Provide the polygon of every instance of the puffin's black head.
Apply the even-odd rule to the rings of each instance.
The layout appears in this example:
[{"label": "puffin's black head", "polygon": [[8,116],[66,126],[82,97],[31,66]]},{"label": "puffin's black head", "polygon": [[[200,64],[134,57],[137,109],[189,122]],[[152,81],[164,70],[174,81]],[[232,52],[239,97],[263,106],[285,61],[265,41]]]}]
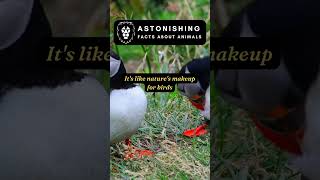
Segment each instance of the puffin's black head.
[{"label": "puffin's black head", "polygon": [[[1,28],[0,33],[0,59],[3,59],[5,61],[10,61],[10,65],[14,61],[21,61],[28,63],[34,59],[38,53],[39,47],[46,43],[48,37],[52,37],[51,29],[50,25],[43,8],[39,1],[40,0],[35,0],[33,1],[29,0],[24,2],[8,1],[1,2],[0,5],[1,11],[8,11],[7,17],[0,18],[0,24]],[[2,9],[2,3],[4,7]]]},{"label": "puffin's black head", "polygon": [[293,38],[306,35],[311,36],[319,34],[319,27],[318,23],[320,15],[318,8],[320,4],[319,1],[309,0],[304,1],[298,0],[284,0],[280,1],[274,0],[257,0],[249,6],[247,10],[248,18],[252,27],[253,31],[262,36],[267,37],[289,37]]},{"label": "puffin's black head", "polygon": [[21,35],[25,30],[27,26],[32,12],[33,7],[33,3],[34,4],[32,0],[17,2],[19,1],[15,1],[5,0],[0,2],[0,8],[1,14],[0,23],[1,30],[0,31],[0,49],[3,49],[8,47],[14,43]]},{"label": "puffin's black head", "polygon": [[320,27],[317,22],[319,21],[320,13],[318,9],[320,3],[319,1],[309,0],[304,1],[298,0],[284,0],[280,1],[276,0],[254,0],[241,11],[237,14],[232,17],[228,25],[224,30],[222,34],[223,37],[240,37],[244,29],[250,30],[252,32],[257,36],[261,37],[294,38],[306,35],[309,36],[318,36]]},{"label": "puffin's black head", "polygon": [[312,38],[304,38],[306,39],[295,40],[295,43],[292,43],[286,46],[284,62],[292,79],[295,84],[302,92],[306,94],[316,79],[320,71],[320,64],[318,51],[319,45],[318,47],[319,38],[314,37]]},{"label": "puffin's black head", "polygon": [[200,96],[205,94],[206,90],[209,86],[210,70],[210,60],[209,56],[204,58],[194,59],[182,67],[182,68],[179,73],[184,74],[192,74],[197,77],[198,81],[197,83],[182,83],[178,84],[178,90],[184,95],[190,98],[194,97],[195,96]]},{"label": "puffin's black head", "polygon": [[111,89],[126,89],[128,88],[133,87],[135,86],[131,83],[124,82],[124,77],[126,74],[126,70],[124,65],[121,59],[116,53],[111,50],[110,55],[111,53],[110,60],[110,76],[111,78],[110,83]]},{"label": "puffin's black head", "polygon": [[[40,0],[31,0],[20,2],[7,0],[5,1],[1,1],[0,6],[0,11],[8,12],[8,17],[4,18],[0,18],[0,24],[1,28],[0,33],[0,60],[11,62],[18,61],[23,61],[23,63],[30,63],[38,52],[38,47],[42,45],[47,39],[51,37],[51,29],[45,13],[39,1]],[[30,88],[36,86],[52,88],[71,82],[80,80],[83,78],[83,74],[77,73],[72,70],[41,68],[10,67],[5,67],[1,66],[0,73],[0,95],[13,88]]]},{"label": "puffin's black head", "polygon": [[[319,70],[319,64],[318,60],[319,56],[317,53],[319,39],[320,26],[318,22],[320,18],[320,11],[316,9],[319,7],[320,3],[317,1],[284,0],[280,1],[274,0],[256,0],[251,3],[238,14],[231,18],[229,25],[224,30],[221,37],[244,37],[253,36],[260,37],[277,38],[277,42],[280,47],[284,62],[294,83],[304,92],[306,92],[312,83],[314,81]],[[215,69],[215,73],[217,73],[219,69]]]}]

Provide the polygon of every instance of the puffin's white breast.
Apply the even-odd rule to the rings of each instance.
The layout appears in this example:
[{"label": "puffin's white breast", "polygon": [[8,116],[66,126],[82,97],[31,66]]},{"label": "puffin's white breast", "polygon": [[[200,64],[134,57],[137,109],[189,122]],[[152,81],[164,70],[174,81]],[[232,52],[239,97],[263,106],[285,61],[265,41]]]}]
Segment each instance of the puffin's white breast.
[{"label": "puffin's white breast", "polygon": [[110,128],[111,144],[122,140],[130,136],[135,133],[140,126],[146,112],[147,106],[147,99],[145,94],[141,87],[137,86],[129,89],[112,90],[110,96]]},{"label": "puffin's white breast", "polygon": [[318,77],[309,91],[306,103],[306,127],[303,141],[303,145],[302,149],[304,154],[296,160],[296,164],[303,174],[312,180],[318,180],[320,176],[319,168],[320,162],[320,74],[318,74]]},{"label": "puffin's white breast", "polygon": [[86,179],[94,177],[103,177],[104,173],[104,168],[105,146],[108,134],[106,132],[108,113],[108,95],[100,84],[93,78],[87,77],[78,82],[74,82],[69,85],[61,86],[54,89],[43,88],[17,89],[13,89],[0,98],[0,140],[1,144],[0,153],[0,177],[12,177],[16,176],[37,177],[41,179],[47,179],[48,177]]},{"label": "puffin's white breast", "polygon": [[210,86],[209,86],[206,91],[205,96],[205,102],[204,111],[202,111],[202,115],[208,119],[210,120]]}]

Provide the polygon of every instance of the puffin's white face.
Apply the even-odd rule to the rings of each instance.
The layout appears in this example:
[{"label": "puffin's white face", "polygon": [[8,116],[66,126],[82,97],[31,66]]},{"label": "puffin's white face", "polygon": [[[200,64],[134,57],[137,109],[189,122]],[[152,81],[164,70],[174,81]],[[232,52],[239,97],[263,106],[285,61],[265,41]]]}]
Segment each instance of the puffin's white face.
[{"label": "puffin's white face", "polygon": [[116,59],[111,56],[110,57],[110,77],[113,77],[119,70],[121,63],[121,61]]},{"label": "puffin's white face", "polygon": [[256,37],[256,35],[251,28],[247,15],[246,14],[243,16],[243,20],[242,23],[244,24],[242,24],[240,36],[243,37]]},{"label": "puffin's white face", "polygon": [[[181,93],[181,94],[190,98],[194,97],[194,96],[198,95],[201,90],[202,89],[200,84],[199,81],[196,83],[179,83],[177,86]],[[190,72],[186,66],[185,74],[190,74]]]},{"label": "puffin's white face", "polygon": [[184,83],[178,84],[178,89],[181,90],[181,94],[190,98],[194,97],[194,96],[198,95],[201,90],[201,87],[199,82],[195,83]]},{"label": "puffin's white face", "polygon": [[204,111],[201,112],[203,116],[210,120],[210,85],[206,91],[205,96],[205,102]]},{"label": "puffin's white face", "polygon": [[33,6],[33,0],[0,0],[0,49],[2,49],[6,48],[11,45],[22,35],[26,28],[30,19],[31,14]]}]

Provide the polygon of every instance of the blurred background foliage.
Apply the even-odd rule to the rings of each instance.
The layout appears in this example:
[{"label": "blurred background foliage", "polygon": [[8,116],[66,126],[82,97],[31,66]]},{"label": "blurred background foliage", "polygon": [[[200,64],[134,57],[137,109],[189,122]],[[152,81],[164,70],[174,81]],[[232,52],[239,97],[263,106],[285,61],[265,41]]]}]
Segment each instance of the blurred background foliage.
[{"label": "blurred background foliage", "polygon": [[212,3],[214,11],[213,12],[213,27],[212,32],[213,30],[213,36],[219,36],[221,32],[227,25],[232,17],[236,15],[242,11],[247,5],[253,1],[254,0],[215,0],[213,4]]},{"label": "blurred background foliage", "polygon": [[54,36],[59,36],[66,37],[71,36],[71,37],[94,36],[105,37],[107,32],[106,33],[107,25],[107,11],[106,13],[107,1],[105,0],[49,0],[40,0],[43,5],[51,25]]},{"label": "blurred background foliage", "polygon": [[249,3],[253,1],[254,0],[223,0],[225,1],[227,10],[230,16],[231,16],[239,12]]},{"label": "blurred background foliage", "polygon": [[[155,72],[160,72],[164,73],[171,72],[176,72],[182,65],[196,57],[201,57],[209,55],[210,17],[209,13],[210,0],[113,0],[110,5],[111,17],[110,29],[111,45],[112,49],[119,54],[125,63],[128,72],[144,72],[148,73]],[[207,42],[203,45],[192,45],[194,46],[181,45],[177,46],[173,45],[158,45],[154,46],[150,45],[115,45],[113,41],[113,25],[116,20],[124,20],[122,19],[163,20],[204,20],[207,25]]]},{"label": "blurred background foliage", "polygon": [[[107,1],[105,0],[44,0],[40,0],[43,6],[51,26],[52,31],[54,37],[107,37],[107,13],[106,9],[107,5]],[[80,70],[80,71],[92,74],[94,76],[103,84],[106,89],[109,89],[109,73],[104,70]],[[108,67],[101,67],[101,69],[105,69]]]}]

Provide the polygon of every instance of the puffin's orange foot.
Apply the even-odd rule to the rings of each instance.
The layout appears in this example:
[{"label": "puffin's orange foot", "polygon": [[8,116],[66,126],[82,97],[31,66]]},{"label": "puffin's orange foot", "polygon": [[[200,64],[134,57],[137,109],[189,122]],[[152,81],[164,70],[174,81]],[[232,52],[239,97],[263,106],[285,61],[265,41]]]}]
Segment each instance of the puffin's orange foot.
[{"label": "puffin's orange foot", "polygon": [[183,132],[183,135],[189,137],[196,137],[201,136],[208,133],[208,130],[207,132],[206,127],[209,125],[207,124],[203,124],[193,129],[187,130]]},{"label": "puffin's orange foot", "polygon": [[154,155],[154,152],[149,150],[145,150],[139,149],[133,146],[130,139],[127,139],[126,138],[125,143],[127,146],[128,147],[126,151],[125,152],[124,159],[127,160],[140,159],[144,157],[149,157]]}]

